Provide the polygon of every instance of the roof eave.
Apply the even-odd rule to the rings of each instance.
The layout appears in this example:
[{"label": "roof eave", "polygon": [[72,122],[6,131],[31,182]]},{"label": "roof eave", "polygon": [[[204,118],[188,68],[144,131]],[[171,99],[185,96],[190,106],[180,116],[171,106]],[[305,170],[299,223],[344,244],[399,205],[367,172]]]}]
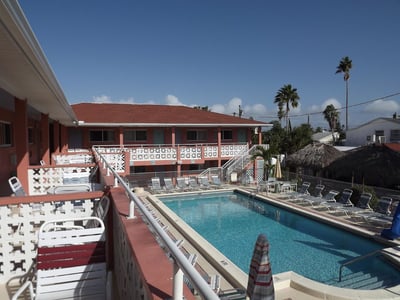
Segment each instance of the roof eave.
[{"label": "roof eave", "polygon": [[258,123],[254,124],[254,123],[250,124],[244,123],[245,124],[224,123],[220,124],[214,123],[206,123],[208,124],[200,123],[186,123],[182,124],[170,123],[92,123],[79,121],[77,125],[80,127],[248,127],[252,128],[261,127],[272,127],[272,124]]}]

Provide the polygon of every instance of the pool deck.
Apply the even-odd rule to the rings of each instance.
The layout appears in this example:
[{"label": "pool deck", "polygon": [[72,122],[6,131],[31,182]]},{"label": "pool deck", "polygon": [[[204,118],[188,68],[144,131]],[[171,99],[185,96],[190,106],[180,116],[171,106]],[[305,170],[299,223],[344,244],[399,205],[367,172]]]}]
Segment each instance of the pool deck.
[{"label": "pool deck", "polygon": [[[156,195],[144,192],[138,195],[158,217],[163,224],[168,224],[169,232],[174,238],[186,240],[183,246],[188,253],[195,253],[200,257],[196,266],[201,272],[208,274],[221,274],[221,290],[226,290],[232,288],[240,288],[245,289],[247,285],[247,275],[199,235],[158,199]],[[355,299],[400,299],[400,286],[389,288],[373,290],[358,290],[334,287],[311,280],[293,272],[274,274],[275,299],[279,300],[300,299],[330,299],[334,300]],[[301,205],[285,200],[282,194],[266,193],[257,193],[253,187],[227,186],[226,190],[236,189],[241,192],[258,197],[274,204],[318,220],[375,240],[386,243],[388,247],[386,252],[400,262],[398,258],[400,253],[400,241],[388,241],[380,237],[380,233],[383,228],[374,224],[364,222],[356,218],[351,218],[317,210],[313,208]],[[208,191],[196,191],[192,193],[203,193]],[[224,190],[220,189],[213,192]]]}]

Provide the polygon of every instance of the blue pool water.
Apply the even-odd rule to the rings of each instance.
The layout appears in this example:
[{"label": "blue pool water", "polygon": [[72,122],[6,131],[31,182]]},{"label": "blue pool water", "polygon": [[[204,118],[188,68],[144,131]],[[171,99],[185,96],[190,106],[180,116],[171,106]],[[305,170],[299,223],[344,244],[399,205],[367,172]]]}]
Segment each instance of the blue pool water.
[{"label": "blue pool water", "polygon": [[380,257],[369,258],[344,268],[342,282],[338,283],[339,269],[341,264],[353,258],[386,247],[380,244],[364,238],[279,208],[238,193],[221,193],[160,197],[164,204],[170,208],[195,230],[246,273],[248,272],[254,244],[259,233],[265,233],[270,243],[270,257],[273,274],[289,271],[293,271],[306,277],[324,283],[351,288],[368,289],[391,286],[400,283],[400,272]]}]

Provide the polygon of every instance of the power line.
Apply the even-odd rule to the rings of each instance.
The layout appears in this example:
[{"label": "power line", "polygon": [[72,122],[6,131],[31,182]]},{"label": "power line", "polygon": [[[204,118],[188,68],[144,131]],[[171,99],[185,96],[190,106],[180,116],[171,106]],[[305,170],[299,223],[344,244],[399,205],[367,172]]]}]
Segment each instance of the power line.
[{"label": "power line", "polygon": [[[396,93],[380,97],[369,100],[355,104],[347,106],[350,108],[355,107],[363,105],[379,100],[381,100],[389,98],[400,95],[400,92],[396,92]],[[291,118],[308,116],[312,115],[323,114],[323,111],[319,111],[315,112],[312,112],[300,114],[290,115],[289,117]],[[270,116],[260,117],[263,118],[275,118],[277,117],[275,114],[274,116]],[[345,107],[341,107],[343,108],[334,108],[337,110],[343,110],[347,108]]]}]

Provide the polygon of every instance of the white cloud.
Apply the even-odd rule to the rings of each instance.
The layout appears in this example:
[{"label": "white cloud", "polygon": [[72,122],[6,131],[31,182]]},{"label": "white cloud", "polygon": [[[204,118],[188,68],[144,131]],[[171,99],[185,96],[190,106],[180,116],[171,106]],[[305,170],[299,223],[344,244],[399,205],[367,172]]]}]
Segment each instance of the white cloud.
[{"label": "white cloud", "polygon": [[180,101],[176,96],[172,95],[167,95],[165,99],[165,103],[168,105],[183,106],[185,105],[181,102]]},{"label": "white cloud", "polygon": [[97,103],[120,103],[131,104],[135,103],[134,98],[130,97],[131,98],[116,100],[112,100],[111,97],[104,95],[100,95],[102,96],[93,96],[92,101],[92,102]]},{"label": "white cloud", "polygon": [[326,100],[321,104],[320,109],[320,111],[324,111],[328,105],[332,105],[337,109],[343,108],[342,107],[342,106],[340,102],[334,98],[331,98]]},{"label": "white cloud", "polygon": [[400,111],[400,104],[393,100],[384,100],[380,99],[373,102],[365,106],[364,111],[370,113],[392,113]]},{"label": "white cloud", "polygon": [[226,109],[224,105],[220,104],[215,104],[210,107],[210,110],[213,112],[224,114],[226,113]]}]

